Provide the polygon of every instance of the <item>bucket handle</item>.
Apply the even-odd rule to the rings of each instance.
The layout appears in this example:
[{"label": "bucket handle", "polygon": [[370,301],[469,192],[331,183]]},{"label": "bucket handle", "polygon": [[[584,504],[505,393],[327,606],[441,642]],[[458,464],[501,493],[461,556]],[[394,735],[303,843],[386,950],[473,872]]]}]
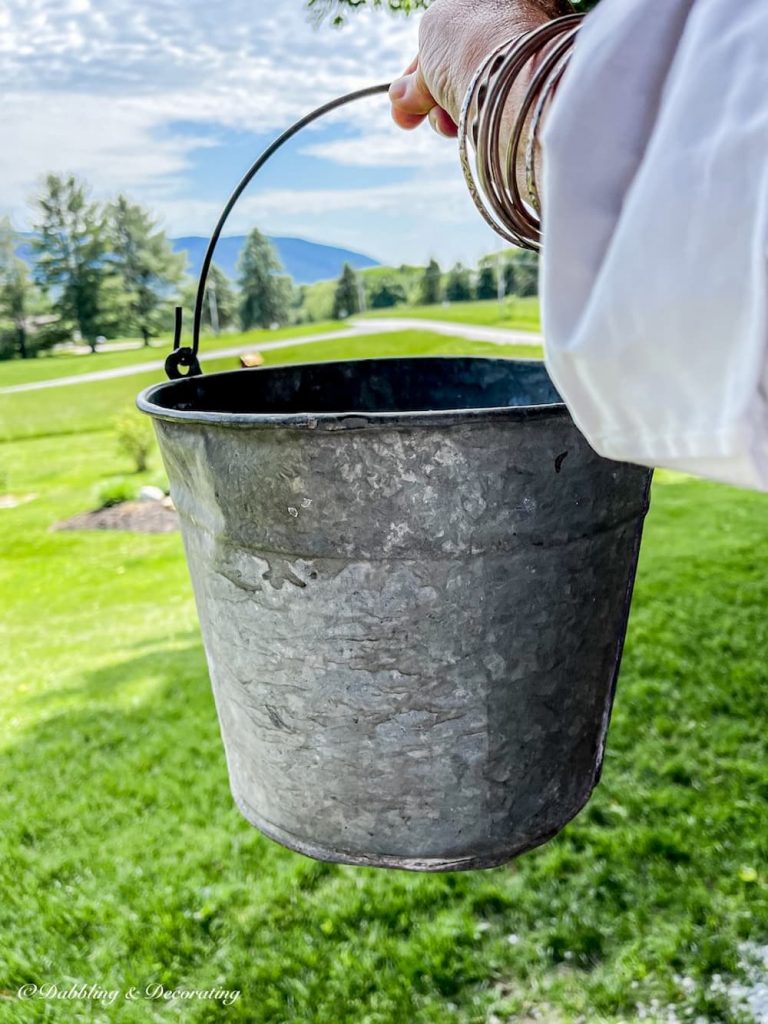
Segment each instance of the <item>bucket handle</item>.
[{"label": "bucket handle", "polygon": [[200,375],[202,371],[199,364],[198,355],[206,284],[215,250],[225,224],[236,203],[259,170],[281,147],[303,128],[328,113],[351,102],[389,91],[389,84],[381,84],[354,91],[323,104],[296,122],[271,143],[258,158],[242,178],[227,202],[215,227],[207,248],[201,269],[196,296],[191,347],[181,347],[183,309],[179,306],[175,310],[174,348],[165,361],[165,373],[171,379]]}]

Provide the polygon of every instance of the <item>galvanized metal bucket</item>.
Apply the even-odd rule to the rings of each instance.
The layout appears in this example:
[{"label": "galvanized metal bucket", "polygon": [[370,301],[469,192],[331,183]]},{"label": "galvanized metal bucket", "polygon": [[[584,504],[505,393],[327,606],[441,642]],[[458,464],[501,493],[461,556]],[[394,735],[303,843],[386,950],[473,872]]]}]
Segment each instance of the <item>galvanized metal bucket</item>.
[{"label": "galvanized metal bucket", "polygon": [[299,852],[324,860],[431,871],[494,866],[552,837],[584,805],[599,777],[648,497],[650,472],[597,457],[579,434],[540,362],[477,358],[394,358],[250,369],[200,376],[198,353],[206,277],[226,218],[256,171],[301,127],[342,103],[387,90],[381,85],[326,104],[282,134],[248,171],[224,209],[208,247],[199,282],[191,347],[182,347],[179,310],[175,346],[165,365],[173,381],[146,389],[137,403],[154,421],[185,543],[235,800],[247,819],[270,837]]},{"label": "galvanized metal bucket", "polygon": [[480,358],[397,358],[240,370],[156,385],[140,396],[139,406],[153,417],[182,527],[235,799],[248,821],[284,845],[318,858],[349,863],[435,870],[494,866],[554,835],[584,805],[599,776],[647,500],[649,472],[598,457],[579,434],[540,363]]}]

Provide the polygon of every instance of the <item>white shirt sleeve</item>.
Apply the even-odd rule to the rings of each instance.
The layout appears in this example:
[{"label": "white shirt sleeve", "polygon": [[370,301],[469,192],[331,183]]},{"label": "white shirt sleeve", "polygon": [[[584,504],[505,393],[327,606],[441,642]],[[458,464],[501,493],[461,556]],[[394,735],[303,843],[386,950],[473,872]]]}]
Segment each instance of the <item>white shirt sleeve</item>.
[{"label": "white shirt sleeve", "polygon": [[598,453],[619,460],[673,468],[746,487],[768,489],[768,19],[765,0],[603,0],[582,26],[570,67],[556,97],[543,134],[543,203],[542,300],[547,368],[579,427]]}]

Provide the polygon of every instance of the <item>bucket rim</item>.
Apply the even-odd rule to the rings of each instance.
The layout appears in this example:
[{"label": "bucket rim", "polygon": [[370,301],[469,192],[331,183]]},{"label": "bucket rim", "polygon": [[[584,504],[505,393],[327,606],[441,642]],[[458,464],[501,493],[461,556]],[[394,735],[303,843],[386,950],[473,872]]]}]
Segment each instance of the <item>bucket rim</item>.
[{"label": "bucket rim", "polygon": [[[176,380],[161,381],[142,390],[136,398],[136,408],[155,419],[180,424],[196,424],[237,428],[266,428],[279,426],[309,429],[341,430],[399,426],[442,426],[470,422],[507,420],[520,421],[569,415],[563,401],[513,406],[461,407],[455,409],[383,411],[340,410],[332,412],[253,413],[171,409],[156,403],[153,397],[160,392],[185,385],[192,378],[184,377]],[[480,361],[513,363],[544,367],[544,360],[488,356],[434,354],[430,355],[402,355],[278,363],[255,367],[241,367],[205,375],[206,379],[300,367],[410,360],[445,360],[468,359]]]}]

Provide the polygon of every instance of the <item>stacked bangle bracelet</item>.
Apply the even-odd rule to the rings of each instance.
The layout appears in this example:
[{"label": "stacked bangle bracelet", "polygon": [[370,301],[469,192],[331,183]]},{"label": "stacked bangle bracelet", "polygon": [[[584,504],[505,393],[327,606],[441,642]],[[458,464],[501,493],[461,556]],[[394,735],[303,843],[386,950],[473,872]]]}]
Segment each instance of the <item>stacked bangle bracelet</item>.
[{"label": "stacked bangle bracelet", "polygon": [[[464,98],[459,125],[459,143],[462,168],[472,198],[481,214],[495,231],[514,245],[538,251],[541,238],[541,211],[536,174],[538,135],[544,114],[565,72],[583,15],[573,14],[555,19],[504,43],[491,52],[475,73]],[[502,127],[509,98],[514,87],[526,71],[530,77],[512,122],[510,139],[506,152],[502,154]],[[521,194],[520,178],[524,176],[526,195]],[[470,139],[474,150],[474,162],[470,154]]]}]

